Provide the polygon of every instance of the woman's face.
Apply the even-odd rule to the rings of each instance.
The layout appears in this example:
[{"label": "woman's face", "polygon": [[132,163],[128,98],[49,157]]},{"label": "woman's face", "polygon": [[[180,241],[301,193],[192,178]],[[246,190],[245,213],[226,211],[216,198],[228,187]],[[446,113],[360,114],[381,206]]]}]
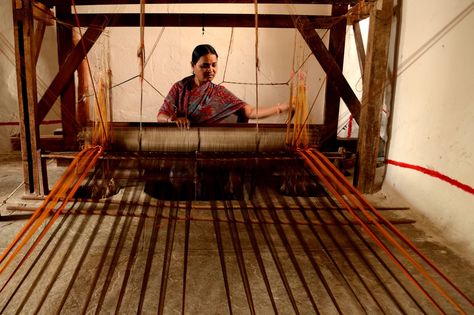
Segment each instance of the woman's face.
[{"label": "woman's face", "polygon": [[206,82],[212,81],[217,73],[217,63],[218,59],[216,55],[212,54],[208,54],[201,57],[194,66],[193,64],[193,71],[195,75],[195,80],[196,84],[200,85]]}]

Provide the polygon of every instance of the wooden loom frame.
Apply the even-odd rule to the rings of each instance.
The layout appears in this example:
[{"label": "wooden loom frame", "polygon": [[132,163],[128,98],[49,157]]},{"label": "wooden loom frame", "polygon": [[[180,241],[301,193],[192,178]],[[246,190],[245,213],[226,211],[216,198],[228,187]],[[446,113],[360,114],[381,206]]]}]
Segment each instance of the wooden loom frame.
[{"label": "wooden loom frame", "polygon": [[[38,102],[37,97],[36,73],[35,67],[44,31],[44,26],[34,31],[33,15],[34,7],[32,0],[12,0],[15,35],[15,47],[21,132],[20,136],[25,184],[25,190],[30,193],[41,194],[41,174],[43,174],[43,185],[47,191],[47,183],[43,171],[45,167],[40,154],[42,149],[53,148],[64,150],[76,150],[77,122],[75,121],[76,103],[74,73],[84,58],[84,47],[87,53],[106,27],[121,26],[139,26],[139,14],[110,14],[106,15],[88,14],[79,14],[79,20],[82,27],[88,27],[81,41],[73,46],[72,31],[61,24],[57,24],[57,33],[59,70],[49,87]],[[336,134],[340,97],[345,102],[355,120],[360,123],[361,104],[342,73],[345,38],[347,20],[343,19],[334,25],[334,19],[347,13],[348,7],[358,4],[359,0],[296,0],[290,2],[296,4],[332,4],[332,16],[317,16],[259,15],[259,28],[297,28],[316,57],[328,77],[325,100],[324,128],[330,143],[336,142]],[[254,14],[246,14],[218,14],[145,14],[145,26],[179,26],[183,27],[202,26],[204,20],[207,27],[254,27]],[[59,96],[61,100],[61,117],[63,132],[62,139],[39,139],[39,126]],[[57,19],[76,25],[71,8],[72,0],[40,0],[48,8],[55,7]],[[138,4],[139,0],[77,0],[75,5],[118,4]],[[331,28],[328,49],[315,30],[315,28]],[[250,0],[206,0],[199,3],[254,3]],[[188,0],[161,1],[157,0],[150,0],[146,3],[196,3]],[[288,0],[263,0],[258,3],[288,3]],[[388,4],[393,8],[393,0],[378,0]],[[366,121],[370,122],[378,117],[368,117]],[[362,173],[361,178],[373,175]],[[37,25],[41,27],[44,22],[40,20]],[[377,0],[365,0],[372,3]],[[364,69],[370,68],[367,64]]]}]

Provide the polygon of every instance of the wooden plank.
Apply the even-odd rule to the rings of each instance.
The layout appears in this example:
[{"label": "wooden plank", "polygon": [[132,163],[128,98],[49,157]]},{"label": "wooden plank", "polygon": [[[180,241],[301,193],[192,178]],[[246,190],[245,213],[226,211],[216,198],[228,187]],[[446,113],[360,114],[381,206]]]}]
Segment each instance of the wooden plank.
[{"label": "wooden plank", "polygon": [[41,174],[38,155],[39,141],[39,125],[36,120],[37,85],[36,84],[36,68],[34,46],[34,31],[32,9],[32,5],[31,1],[27,0],[20,2],[12,0],[13,16],[13,20],[15,40],[15,51],[17,79],[17,87],[20,121],[20,138],[22,153],[23,170],[25,186],[25,192],[41,194],[40,180]]},{"label": "wooden plank", "polygon": [[[41,149],[44,151],[49,152],[47,151],[54,152],[59,152],[64,151],[64,142],[62,138],[63,137],[53,136],[41,136],[39,141]],[[12,150],[21,150],[21,139],[22,138],[14,136],[10,138],[10,142]]]},{"label": "wooden plank", "polygon": [[360,69],[361,74],[363,75],[365,64],[365,58],[366,58],[365,54],[365,50],[363,42],[362,34],[360,29],[360,25],[358,21],[355,21],[353,24],[354,37],[355,41],[356,49],[357,50],[358,58]]},{"label": "wooden plank", "polygon": [[[327,128],[327,133],[324,137],[325,141],[325,147],[331,150],[336,150],[337,128],[339,119],[340,99],[341,97],[334,77],[330,76],[327,80],[325,95],[324,120],[324,123]],[[342,72],[344,60],[345,43],[347,19],[342,19],[330,29],[329,46],[329,52]],[[348,10],[347,5],[334,5],[332,8],[332,15],[338,16],[346,14]]]},{"label": "wooden plank", "polygon": [[[104,29],[107,26],[108,20],[101,15],[97,15],[94,23],[95,27],[88,28],[80,42],[75,46],[67,57],[64,63],[61,67],[50,85],[38,104],[38,121],[41,122],[49,111],[58,97],[65,87],[69,79],[73,76],[74,72],[80,64],[84,58],[86,53],[89,51]],[[84,43],[85,51],[83,50],[82,43]]]},{"label": "wooden plank", "polygon": [[[86,60],[83,60],[79,66],[77,70],[77,121],[80,127],[86,127],[90,119],[90,104],[88,94],[89,96],[89,86],[90,74],[88,65]],[[77,32],[73,32],[73,41],[76,45],[80,40],[80,34]]]},{"label": "wooden plank", "polygon": [[[100,5],[109,4],[113,5],[128,4],[139,4],[141,0],[76,0],[75,5]],[[292,0],[291,4],[333,4],[356,5],[360,0]],[[187,0],[170,0],[166,1],[162,0],[147,0],[146,4],[187,4],[185,3],[195,4],[197,1]],[[239,4],[254,3],[254,0],[203,0],[198,3],[212,3],[210,4],[220,3]],[[72,0],[41,0],[39,1],[49,7],[60,5],[72,5]],[[289,0],[259,0],[258,4],[286,4]]]},{"label": "wooden plank", "polygon": [[359,128],[358,153],[358,174],[356,180],[357,188],[364,193],[371,193],[376,191],[378,187],[375,186],[375,178],[377,159],[379,151],[380,128],[381,122],[380,116],[383,106],[383,102],[387,76],[387,67],[389,51],[390,37],[392,25],[393,6],[394,0],[379,0],[378,5],[382,3],[380,11],[375,5],[371,10],[370,19],[366,61],[365,65],[363,81],[363,97]]},{"label": "wooden plank", "polygon": [[358,122],[359,118],[361,105],[359,100],[353,91],[351,87],[345,78],[339,66],[330,53],[324,44],[320,36],[318,35],[310,21],[305,16],[295,17],[295,25],[296,27],[302,35],[309,47],[313,53],[328,76],[332,79],[336,86],[342,99],[344,100],[355,120]]},{"label": "wooden plank", "polygon": [[45,31],[47,25],[54,25],[55,22],[53,13],[47,7],[40,3],[35,3],[32,9],[33,11],[33,16],[37,23],[34,35],[34,40],[35,64],[37,64],[38,59]]},{"label": "wooden plank", "polygon": [[[78,127],[76,120],[76,108],[75,101],[76,101],[74,76],[70,75],[65,81],[60,94],[61,104],[61,114],[62,128],[65,148],[63,150],[73,150],[76,148]],[[72,35],[73,31],[70,26],[66,26],[61,23],[57,25],[57,39],[58,61],[60,68],[67,66],[68,57],[74,47]],[[56,16],[60,21],[72,16],[70,6],[56,6]],[[82,49],[82,45],[78,47]]]},{"label": "wooden plank", "polygon": [[38,21],[37,24],[34,34],[34,58],[35,64],[36,66],[38,60],[44,35],[46,27],[45,23],[41,21]]},{"label": "wooden plank", "polygon": [[[246,27],[255,28],[255,14],[182,14],[148,13],[145,17],[145,27]],[[267,14],[259,14],[259,28],[295,28],[291,16],[287,15]],[[138,27],[140,24],[140,14],[129,13],[101,14],[111,20],[107,27]],[[340,19],[339,17],[327,16],[305,16],[314,28],[323,29],[329,28]],[[98,14],[78,14],[78,16],[81,26],[89,26]],[[71,17],[62,21],[71,24],[76,24],[76,21]]]}]

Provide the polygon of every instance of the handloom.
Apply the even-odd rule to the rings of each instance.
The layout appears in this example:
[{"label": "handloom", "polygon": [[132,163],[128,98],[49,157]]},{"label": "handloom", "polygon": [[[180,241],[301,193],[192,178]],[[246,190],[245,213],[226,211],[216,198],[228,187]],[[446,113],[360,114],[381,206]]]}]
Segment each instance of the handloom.
[{"label": "handloom", "polygon": [[[76,302],[81,313],[107,311],[108,294],[112,289],[122,250],[127,249],[128,259],[117,284],[119,289],[114,298],[115,313],[132,308],[135,313],[144,313],[151,296],[156,307],[152,311],[163,314],[167,305],[167,291],[172,284],[173,254],[181,258],[181,314],[188,311],[192,275],[189,271],[192,234],[201,223],[208,223],[209,235],[214,236],[220,270],[213,271],[221,274],[228,314],[235,312],[239,297],[245,296],[246,306],[251,314],[258,313],[260,297],[265,295],[275,313],[279,313],[281,299],[285,299],[294,313],[306,313],[308,307],[321,314],[323,304],[331,305],[335,313],[347,313],[352,311],[390,313],[394,308],[401,313],[437,311],[467,313],[474,308],[473,300],[465,294],[406,238],[394,224],[366,201],[327,157],[317,150],[319,131],[309,126],[307,120],[310,109],[307,103],[304,76],[294,75],[298,80],[292,81],[288,124],[286,128],[256,124],[225,126],[197,126],[185,131],[169,126],[143,123],[133,124],[116,124],[107,122],[106,89],[100,83],[95,94],[97,119],[93,126],[84,130],[85,146],[74,158],[61,178],[0,258],[1,293],[7,295],[0,313],[7,313],[11,303],[44,251],[34,251],[46,236],[52,240],[62,227],[54,221],[82,214],[107,215],[119,190],[122,194],[115,209],[116,220],[100,261],[84,287],[87,292],[86,298]],[[95,240],[91,236],[79,258],[67,288],[62,293],[55,310],[59,314],[70,301],[78,274],[86,272],[80,268]],[[140,1],[141,30],[139,52],[141,85],[144,81],[145,51],[143,40],[144,1]],[[254,292],[253,281],[263,281],[265,292]],[[231,267],[241,281],[240,291],[233,285]],[[28,264],[28,259],[35,259],[20,280],[13,281]],[[140,291],[128,290],[128,282],[140,282]],[[145,226],[148,218],[153,218],[151,235],[147,234]],[[323,254],[315,254],[311,243],[316,241]],[[55,282],[50,281],[43,293],[46,297]],[[181,247],[177,246],[177,230],[182,231]],[[28,294],[37,289],[37,281],[33,281]],[[26,298],[15,311],[22,312]],[[78,201],[79,207],[70,206],[70,200]],[[336,253],[329,250],[329,244],[338,249]],[[86,187],[98,187],[95,194]],[[383,276],[374,268],[375,264],[383,271]],[[43,307],[42,302],[36,306],[36,313]],[[258,36],[258,14],[256,14],[256,32]],[[62,265],[58,265],[56,276],[60,273]],[[258,73],[256,69],[256,86],[258,90]],[[101,228],[99,223],[94,229],[95,233]],[[91,208],[80,212],[81,206]],[[139,266],[137,257],[144,258]],[[351,253],[343,246],[351,246]]]}]

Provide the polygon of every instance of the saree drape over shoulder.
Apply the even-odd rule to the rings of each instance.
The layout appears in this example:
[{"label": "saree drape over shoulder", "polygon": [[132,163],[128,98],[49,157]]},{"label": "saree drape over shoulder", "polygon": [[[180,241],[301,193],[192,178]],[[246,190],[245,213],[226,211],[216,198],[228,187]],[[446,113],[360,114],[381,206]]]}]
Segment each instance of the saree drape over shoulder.
[{"label": "saree drape over shoulder", "polygon": [[174,119],[177,117],[187,117],[191,122],[200,123],[216,123],[235,113],[243,108],[246,103],[238,98],[223,86],[217,85],[211,82],[207,82],[193,89],[194,76],[192,75],[174,84],[164,100],[163,104],[157,115],[163,114]]}]

